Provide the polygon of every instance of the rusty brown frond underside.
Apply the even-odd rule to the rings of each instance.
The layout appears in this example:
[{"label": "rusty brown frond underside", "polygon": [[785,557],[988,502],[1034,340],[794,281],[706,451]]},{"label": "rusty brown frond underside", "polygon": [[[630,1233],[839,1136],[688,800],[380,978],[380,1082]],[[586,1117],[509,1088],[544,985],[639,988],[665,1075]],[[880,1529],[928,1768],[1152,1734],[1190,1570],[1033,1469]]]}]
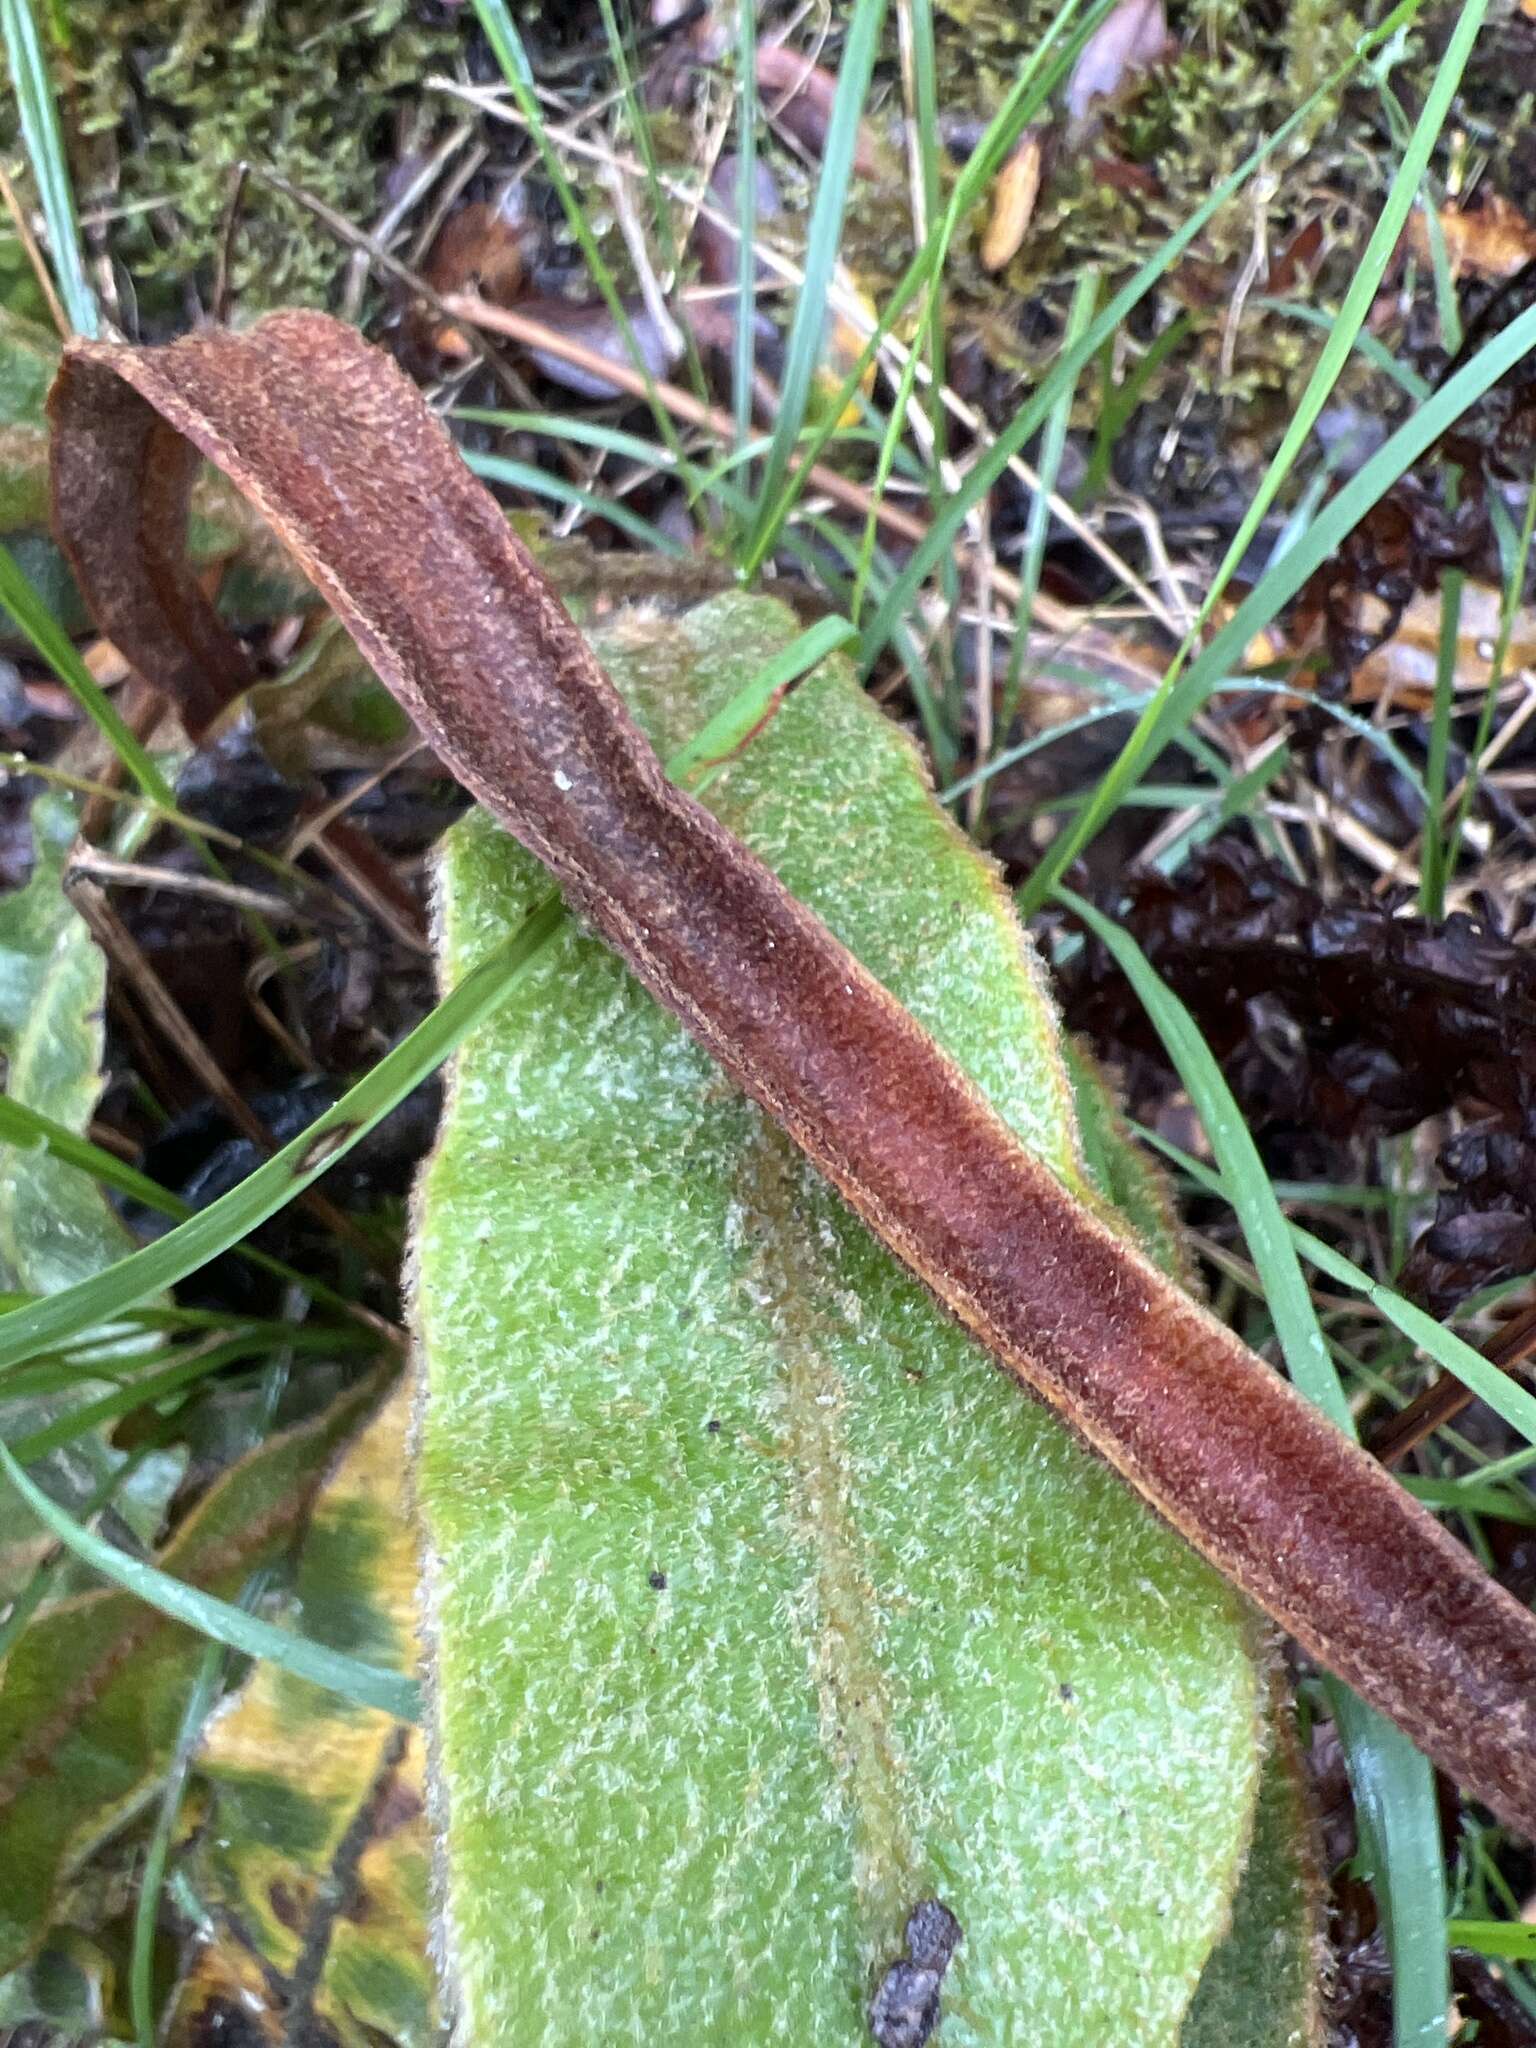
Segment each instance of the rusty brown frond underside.
[{"label": "rusty brown frond underside", "polygon": [[181,552],[194,449],[222,469],[270,521],[379,673],[463,784],[553,871],[568,898],[739,1084],[779,1122],[871,1227],[1025,1387],[1047,1401],[1219,1570],[1510,1823],[1536,1835],[1536,1624],[1418,1504],[1226,1329],[1099,1222],[1022,1145],[920,1027],[803,906],[698,803],[671,785],[541,573],[408,380],[354,331],[318,314],[280,314],[241,335],[208,332],[157,350],[91,343],[70,349],[52,395],[56,529],[103,632],[201,728],[245,678],[247,663],[194,581]]}]

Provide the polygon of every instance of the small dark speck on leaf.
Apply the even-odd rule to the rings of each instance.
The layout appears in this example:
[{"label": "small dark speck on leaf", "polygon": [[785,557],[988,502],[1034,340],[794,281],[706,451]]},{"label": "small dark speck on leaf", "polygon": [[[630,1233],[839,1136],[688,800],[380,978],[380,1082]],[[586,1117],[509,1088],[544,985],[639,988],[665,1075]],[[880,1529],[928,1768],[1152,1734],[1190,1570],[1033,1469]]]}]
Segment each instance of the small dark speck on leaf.
[{"label": "small dark speck on leaf", "polygon": [[718,1435],[721,1430],[721,1423],[718,1418],[711,1418],[706,1425],[707,1433]]},{"label": "small dark speck on leaf", "polygon": [[666,1589],[668,1584],[667,1575],[661,1570],[652,1570],[649,1575],[648,1582],[651,1588],[658,1591]]},{"label": "small dark speck on leaf", "polygon": [[1062,1682],[1058,1688],[1059,1697],[1063,1701],[1069,1703],[1074,1702],[1076,1698],[1075,1690],[1070,1683]]}]

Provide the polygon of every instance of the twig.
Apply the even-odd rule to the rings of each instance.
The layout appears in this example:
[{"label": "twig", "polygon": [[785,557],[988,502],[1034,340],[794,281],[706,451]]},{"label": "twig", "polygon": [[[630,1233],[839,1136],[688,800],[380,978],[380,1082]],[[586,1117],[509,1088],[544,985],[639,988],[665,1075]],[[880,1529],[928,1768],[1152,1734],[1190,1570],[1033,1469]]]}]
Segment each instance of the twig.
[{"label": "twig", "polygon": [[57,293],[49,267],[12,183],[0,164],[0,199],[11,219],[19,240],[47,305],[50,316],[61,338],[66,341],[70,339],[73,329]]}]

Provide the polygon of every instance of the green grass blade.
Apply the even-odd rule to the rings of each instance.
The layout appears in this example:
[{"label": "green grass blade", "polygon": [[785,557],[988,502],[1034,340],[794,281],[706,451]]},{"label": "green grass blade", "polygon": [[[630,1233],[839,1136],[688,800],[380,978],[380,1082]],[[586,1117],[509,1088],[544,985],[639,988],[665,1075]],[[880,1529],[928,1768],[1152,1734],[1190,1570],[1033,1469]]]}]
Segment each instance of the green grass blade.
[{"label": "green grass blade", "polygon": [[[156,2048],[158,2034],[153,1994],[155,1940],[166,1871],[192,1759],[218,1694],[227,1654],[222,1643],[209,1643],[199,1662],[186,1702],[161,1795],[156,1821],[140,1869],[134,1917],[129,1980],[129,2004],[139,2048]],[[248,1606],[243,1596],[239,1608]]]},{"label": "green grass blade", "polygon": [[1338,1427],[1354,1435],[1353,1420],[1314,1307],[1289,1228],[1246,1122],[1191,1014],[1156,973],[1133,938],[1076,893],[1062,888],[1057,895],[1108,949],[1132,985],[1199,1113],[1241,1222],[1295,1383]]},{"label": "green grass blade", "polygon": [[1350,356],[1388,264],[1394,254],[1489,5],[1489,0],[1465,0],[1367,246],[1284,436],[1225,555],[1201,607],[1200,622],[1208,619],[1231,577],[1245,557],[1269,509],[1289,475]]},{"label": "green grass blade", "polygon": [[[65,1572],[69,1554],[60,1547],[39,1562],[28,1581],[14,1596],[0,1624],[0,1666],[4,1661]],[[136,1446],[117,1467],[108,1473],[93,1494],[80,1503],[79,1520],[87,1525],[106,1508],[139,1467],[156,1449],[152,1440]]]},{"label": "green grass blade", "polygon": [[1471,1949],[1481,1954],[1526,1963],[1536,1963],[1536,1926],[1523,1922],[1488,1921],[1456,1918],[1447,1923],[1451,1946]]},{"label": "green grass blade", "polygon": [[1385,1921],[1392,1972],[1394,2048],[1439,2048],[1446,2041],[1450,1996],[1443,1852],[1432,1768],[1402,1732],[1341,1683],[1329,1679],[1325,1687],[1341,1738],[1355,1802],[1362,1858]]},{"label": "green grass blade", "polygon": [[765,463],[751,550],[754,554],[781,493],[803,425],[824,343],[828,309],[863,112],[888,0],[857,0],[848,24],[807,237],[803,282],[791,324],[773,437]]},{"label": "green grass blade", "polygon": [[73,190],[48,67],[29,0],[0,0],[0,32],[5,42],[20,128],[47,229],[55,278],[62,306],[76,334],[95,339],[101,330],[97,302],[85,276]]},{"label": "green grass blade", "polygon": [[1333,1247],[1297,1225],[1292,1232],[1301,1255],[1333,1279],[1360,1291],[1388,1323],[1458,1380],[1530,1443],[1536,1446],[1536,1397],[1518,1380],[1498,1368],[1471,1344],[1391,1287],[1376,1280]]},{"label": "green grass blade", "polygon": [[1536,525],[1536,476],[1528,491],[1521,528],[1507,552],[1504,564],[1505,584],[1499,632],[1476,730],[1468,751],[1462,791],[1447,839],[1446,857],[1448,873],[1454,871],[1470,811],[1477,793],[1481,760],[1490,738],[1498,700],[1505,677],[1515,623],[1521,604]]},{"label": "green grass blade", "polygon": [[[1036,465],[1038,485],[1030,506],[1019,572],[1019,596],[1014,615],[1014,634],[1003,695],[999,731],[1006,735],[1018,710],[1030,628],[1041,579],[1051,519],[1050,499],[1055,491],[1066,444],[1076,390],[1076,383],[1064,386],[1046,421]],[[1072,349],[1091,322],[1099,291],[1099,273],[1089,268],[1078,277],[1069,309],[1062,347]]]},{"label": "green grass blade", "polygon": [[398,1673],[378,1668],[263,1621],[124,1552],[78,1524],[31,1481],[8,1449],[0,1444],[0,1471],[48,1530],[77,1557],[117,1585],[207,1637],[247,1655],[271,1659],[293,1673],[353,1701],[412,1723],[420,1720],[420,1695],[415,1682]]},{"label": "green grass blade", "polygon": [[174,794],[161,772],[89,672],[74,645],[26,577],[8,548],[0,543],[0,606],[68,689],[109,744],[146,797],[173,812],[176,808]]},{"label": "green grass blade", "polygon": [[[1162,980],[1131,936],[1074,893],[1060,888],[1056,894],[1107,947],[1134,989],[1200,1116],[1259,1275],[1293,1383],[1347,1434],[1356,1436],[1353,1417],[1303,1274],[1292,1234],[1251,1135],[1216,1061],[1185,1005]],[[1449,1995],[1440,1835],[1430,1766],[1401,1732],[1332,1678],[1326,1684],[1375,1866],[1374,1879],[1388,1925],[1393,1964],[1396,2039],[1400,2048],[1443,2040]]]},{"label": "green grass blade", "polygon": [[[668,762],[668,771],[673,780],[688,781],[695,769],[722,761],[745,742],[767,712],[777,694],[820,665],[822,661],[857,637],[851,622],[841,617],[817,621],[767,664]],[[709,778],[702,778],[692,786],[700,790]]]},{"label": "green grass blade", "polygon": [[1448,877],[1447,846],[1444,823],[1452,719],[1454,715],[1462,598],[1466,582],[1466,571],[1448,568],[1441,580],[1441,603],[1435,688],[1425,774],[1428,799],[1423,828],[1419,909],[1426,919],[1437,923],[1444,914],[1444,895]]},{"label": "green grass blade", "polygon": [[1075,383],[1086,365],[1205,228],[1210,220],[1284,142],[1297,132],[1358,67],[1370,50],[1417,15],[1424,0],[1400,0],[1387,19],[1363,38],[1352,55],[1307,101],[1263,141],[1109,301],[1074,349],[1064,351],[1006,429],[968,471],[965,484],[917,548],[874,615],[865,634],[863,661],[870,668],[891,636],[895,621],[907,613],[922,585],[951,552],[970,511],[993,488],[1011,460],[1039,430],[1065,383]]},{"label": "green grass blade", "polygon": [[[1431,396],[1433,387],[1427,379],[1401,360],[1374,335],[1363,329],[1355,335],[1354,349],[1366,362],[1392,380],[1416,405]],[[1258,296],[1247,302],[1256,310],[1273,312],[1328,333],[1333,328],[1333,317],[1323,308],[1286,299]]]},{"label": "green grass blade", "polygon": [[608,521],[649,551],[680,559],[688,553],[684,545],[618,499],[585,488],[535,466],[511,458],[480,451],[463,451],[466,464],[483,480],[502,483],[565,506],[575,506],[594,517]]},{"label": "green grass blade", "polygon": [[162,1238],[76,1287],[0,1316],[0,1371],[67,1343],[71,1338],[168,1288],[224,1252],[316,1180],[452,1053],[465,1034],[493,1009],[564,918],[563,904],[553,895],[411,1033],[302,1134],[281,1149],[230,1192]]},{"label": "green grass blade", "polygon": [[756,77],[757,22],[755,0],[738,0],[736,53],[737,71],[737,174],[736,178],[737,274],[737,317],[732,350],[732,404],[737,452],[745,450],[752,437],[756,339],[754,314],[756,310],[758,205],[757,184],[759,110]]},{"label": "green grass blade", "polygon": [[1172,670],[1147,703],[1124,749],[1103,779],[1094,801],[1075,826],[1060,836],[1022,888],[1020,902],[1026,916],[1038,911],[1064,872],[1118,807],[1142,766],[1197,714],[1217,683],[1239,667],[1248,644],[1301,589],[1316,569],[1334,554],[1350,532],[1459,416],[1536,345],[1536,308],[1529,308],[1489,341],[1389,438],[1379,451],[1340,489],[1302,536],[1269,570],[1232,617],[1181,676]]}]

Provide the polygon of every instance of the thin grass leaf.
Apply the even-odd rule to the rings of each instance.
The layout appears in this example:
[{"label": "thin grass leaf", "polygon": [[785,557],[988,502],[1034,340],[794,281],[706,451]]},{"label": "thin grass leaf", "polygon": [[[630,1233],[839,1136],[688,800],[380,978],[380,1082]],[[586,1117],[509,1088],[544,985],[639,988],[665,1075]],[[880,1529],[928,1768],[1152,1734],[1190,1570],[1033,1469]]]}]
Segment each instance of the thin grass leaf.
[{"label": "thin grass leaf", "polygon": [[[927,233],[941,217],[943,205],[943,159],[937,51],[932,0],[911,0],[903,20],[910,28],[911,58],[917,148],[924,220]],[[921,337],[927,371],[928,423],[935,458],[932,482],[936,507],[942,484],[939,468],[948,453],[948,419],[941,395],[947,376],[947,266],[941,261],[936,269],[932,306]],[[1046,29],[1042,42],[1052,36],[1053,26]]]},{"label": "thin grass leaf", "polygon": [[1112,344],[1106,344],[1101,359],[1103,370],[1094,445],[1082,482],[1072,500],[1080,510],[1095,503],[1109,477],[1114,446],[1140,404],[1143,395],[1163,364],[1189,333],[1193,324],[1191,314],[1181,313],[1156,335],[1119,385],[1112,382],[1111,365],[1115,351]]},{"label": "thin grass leaf", "polygon": [[[41,1560],[25,1586],[15,1595],[0,1625],[0,1667],[43,1603],[49,1598],[67,1566],[69,1553],[61,1548]],[[122,1464],[106,1475],[92,1496],[80,1504],[79,1521],[87,1527],[121,1492],[141,1465],[157,1451],[153,1442],[137,1445]]]},{"label": "thin grass leaf", "polygon": [[[1173,235],[1144,263],[1106,305],[1074,349],[1064,350],[1005,430],[968,471],[965,482],[912,555],[866,629],[862,659],[869,669],[891,636],[895,620],[906,613],[929,576],[951,552],[969,514],[1005,472],[1009,463],[1043,425],[1064,384],[1075,383],[1083,369],[1228,201],[1278,148],[1307,123],[1328,97],[1337,92],[1371,50],[1418,14],[1424,0],[1401,0],[1384,22],[1362,39],[1349,59],[1231,173]],[[814,458],[815,442],[806,450],[806,462]],[[904,280],[892,304],[909,282]]]},{"label": "thin grass leaf", "polygon": [[[1004,689],[998,729],[1005,733],[1012,727],[1020,699],[1030,626],[1039,589],[1051,519],[1050,500],[1056,489],[1077,386],[1065,386],[1047,418],[1036,466],[1038,485],[1031,502],[1019,571],[1019,595],[1014,617],[1014,634]],[[1099,273],[1089,268],[1078,277],[1068,312],[1062,347],[1069,351],[1078,341],[1092,319],[1099,288]],[[972,827],[980,825],[980,809]]]},{"label": "thin grass leaf", "polygon": [[[1467,578],[1464,570],[1449,568],[1441,579],[1441,601],[1435,687],[1425,771],[1427,797],[1422,840],[1419,909],[1427,921],[1438,922],[1444,914],[1444,895],[1448,877],[1447,846],[1444,823],[1452,722],[1454,715],[1463,594]],[[1493,695],[1493,680],[1490,676],[1489,697]]]},{"label": "thin grass leaf", "polygon": [[1196,659],[1169,687],[1166,680],[1146,705],[1124,749],[1102,781],[1094,805],[1050,849],[1021,891],[1021,906],[1028,915],[1038,909],[1135,780],[1142,763],[1150,759],[1197,715],[1218,682],[1240,667],[1246,649],[1369,512],[1465,410],[1536,346],[1536,308],[1529,308],[1493,338],[1408,419],[1330,501],[1294,547],[1268,569],[1258,585]]},{"label": "thin grass leaf", "polygon": [[[1416,405],[1429,398],[1433,388],[1428,380],[1392,352],[1379,338],[1363,328],[1355,335],[1354,348],[1363,360],[1392,380]],[[1256,310],[1272,312],[1317,328],[1326,333],[1332,330],[1333,316],[1322,308],[1288,299],[1256,296],[1248,302]]]},{"label": "thin grass leaf", "polygon": [[59,297],[76,334],[95,339],[101,330],[97,302],[85,276],[73,190],[48,67],[29,0],[0,0],[0,32],[5,42],[20,129],[45,220]]},{"label": "thin grass leaf", "polygon": [[37,1488],[7,1448],[0,1444],[0,1471],[47,1529],[76,1556],[116,1584],[177,1621],[216,1641],[247,1655],[271,1659],[293,1673],[363,1705],[412,1723],[420,1719],[420,1696],[416,1683],[398,1673],[381,1670],[309,1639],[275,1627],[130,1555],[83,1527]]},{"label": "thin grass leaf", "polygon": [[635,333],[611,269],[592,230],[581,201],[552,142],[535,91],[532,69],[520,34],[503,0],[473,0],[475,14],[501,67],[516,106],[528,128],[592,278],[620,334],[635,370],[644,380],[651,409],[663,441],[680,459],[681,450],[675,424],[656,390],[656,380]]},{"label": "thin grass leaf", "polygon": [[89,672],[74,645],[26,577],[8,548],[0,543],[0,606],[75,698],[147,798],[172,811],[176,810],[174,794],[161,772]]},{"label": "thin grass leaf", "polygon": [[611,495],[597,493],[530,464],[483,451],[463,451],[466,464],[483,479],[508,485],[567,507],[574,506],[596,518],[606,520],[650,551],[679,559],[688,553],[684,544]]},{"label": "thin grass leaf", "polygon": [[829,300],[838,257],[861,120],[888,0],[856,0],[846,33],[831,116],[807,236],[803,281],[790,328],[773,437],[765,463],[759,499],[759,515],[748,552],[755,553],[782,489],[805,418],[823,348]]},{"label": "thin grass leaf", "polygon": [[1362,1860],[1385,1921],[1392,1974],[1394,2048],[1438,2048],[1446,2041],[1450,1994],[1445,1914],[1444,1858],[1432,1767],[1400,1729],[1370,1708],[1346,1686],[1329,1679],[1324,1688],[1341,1739],[1355,1802]]},{"label": "thin grass leaf", "polygon": [[756,77],[757,20],[755,0],[737,0],[737,169],[735,197],[737,234],[737,313],[732,352],[732,406],[737,454],[744,453],[751,441],[756,340],[754,317],[757,280],[757,224],[758,101]]},{"label": "thin grass leaf", "polygon": [[1467,1948],[1484,1955],[1527,1963],[1536,1963],[1536,1927],[1528,1923],[1454,1918],[1448,1922],[1447,1932],[1452,1947]]},{"label": "thin grass leaf", "polygon": [[1360,1291],[1389,1324],[1456,1378],[1530,1443],[1536,1446],[1536,1397],[1516,1379],[1505,1373],[1450,1329],[1389,1286],[1377,1280],[1331,1246],[1299,1226],[1291,1226],[1300,1254],[1330,1277]]},{"label": "thin grass leaf", "polygon": [[[1214,1057],[1185,1005],[1162,980],[1132,937],[1073,892],[1059,888],[1056,895],[1100,938],[1130,981],[1199,1114],[1248,1244],[1292,1379],[1347,1435],[1356,1436],[1352,1414],[1307,1287],[1290,1230],[1251,1134]],[[1404,1734],[1336,1680],[1325,1683],[1344,1746],[1355,1796],[1374,1851],[1374,1881],[1388,1924],[1393,1970],[1397,2048],[1443,2040],[1449,1993],[1440,1835],[1431,1768]]]},{"label": "thin grass leaf", "polygon": [[516,978],[563,921],[563,905],[552,895],[498,950],[340,1100],[230,1192],[162,1238],[89,1281],[0,1317],[0,1371],[69,1342],[72,1338],[174,1284],[224,1252],[293,1199],[350,1150],[455,1050],[460,1041],[501,1001]]},{"label": "thin grass leaf", "polygon": [[[209,1643],[195,1673],[164,1784],[155,1823],[140,1869],[133,1927],[128,1997],[139,2048],[156,2048],[158,2029],[153,1994],[154,1948],[166,1871],[191,1763],[219,1691],[228,1653],[220,1643]],[[266,1576],[258,1572],[250,1592],[239,1603],[242,1610],[255,1603],[253,1595]]]},{"label": "thin grass leaf", "polygon": [[769,662],[687,744],[673,755],[668,766],[672,779],[690,784],[697,794],[713,777],[707,774],[694,781],[693,772],[700,768],[716,769],[748,740],[780,693],[818,667],[827,658],[858,636],[850,620],[832,617],[816,622]]},{"label": "thin grass leaf", "polygon": [[1499,632],[1476,730],[1468,751],[1462,791],[1446,844],[1447,873],[1454,872],[1470,811],[1478,789],[1481,760],[1488,743],[1507,666],[1510,645],[1525,586],[1536,520],[1536,476],[1528,491],[1520,533],[1505,552],[1505,585]]}]

